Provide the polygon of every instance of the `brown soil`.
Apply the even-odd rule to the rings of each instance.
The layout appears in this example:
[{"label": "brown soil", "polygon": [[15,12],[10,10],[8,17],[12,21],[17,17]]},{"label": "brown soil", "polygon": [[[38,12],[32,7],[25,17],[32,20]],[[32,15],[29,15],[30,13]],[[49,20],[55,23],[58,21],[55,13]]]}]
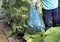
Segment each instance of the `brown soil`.
[{"label": "brown soil", "polygon": [[19,34],[19,36],[14,34],[10,36],[9,36],[8,32],[11,31],[12,31],[11,28],[7,25],[3,23],[3,20],[0,20],[0,42],[25,42],[25,41]]}]

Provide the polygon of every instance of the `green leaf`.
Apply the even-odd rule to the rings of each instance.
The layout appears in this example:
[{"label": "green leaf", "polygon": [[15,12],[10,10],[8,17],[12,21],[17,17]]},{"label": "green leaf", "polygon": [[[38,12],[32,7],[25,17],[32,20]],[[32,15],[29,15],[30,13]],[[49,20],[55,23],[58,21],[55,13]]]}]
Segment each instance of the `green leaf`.
[{"label": "green leaf", "polygon": [[60,36],[60,29],[56,27],[51,27],[51,28],[47,30],[47,31],[43,34],[48,36],[51,35],[56,36]]},{"label": "green leaf", "polygon": [[14,34],[16,31],[17,25],[14,23],[11,24]]},{"label": "green leaf", "polygon": [[28,42],[32,42],[32,40],[34,39],[30,38],[26,41]]},{"label": "green leaf", "polygon": [[12,5],[14,5],[16,2],[16,0],[9,0],[9,4]]},{"label": "green leaf", "polygon": [[42,38],[37,38],[32,40],[32,42],[44,42],[44,38],[40,37]]},{"label": "green leaf", "polygon": [[58,40],[58,38],[54,36],[48,36],[44,38],[44,42],[57,42]]},{"label": "green leaf", "polygon": [[22,37],[26,40],[27,40],[32,36],[29,34],[25,33],[24,37]]}]

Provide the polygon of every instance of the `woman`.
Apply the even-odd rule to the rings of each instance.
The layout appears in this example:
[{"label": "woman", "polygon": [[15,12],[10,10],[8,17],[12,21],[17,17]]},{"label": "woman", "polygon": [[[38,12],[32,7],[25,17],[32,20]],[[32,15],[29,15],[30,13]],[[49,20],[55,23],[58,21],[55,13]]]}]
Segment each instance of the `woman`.
[{"label": "woman", "polygon": [[[53,28],[54,27],[58,25],[58,0],[41,0],[42,8],[43,15],[43,19],[45,26],[45,32],[50,26],[50,21],[52,17]],[[35,5],[37,0],[35,0],[35,2],[33,2],[33,5]],[[33,0],[33,1],[34,1],[34,0]]]}]

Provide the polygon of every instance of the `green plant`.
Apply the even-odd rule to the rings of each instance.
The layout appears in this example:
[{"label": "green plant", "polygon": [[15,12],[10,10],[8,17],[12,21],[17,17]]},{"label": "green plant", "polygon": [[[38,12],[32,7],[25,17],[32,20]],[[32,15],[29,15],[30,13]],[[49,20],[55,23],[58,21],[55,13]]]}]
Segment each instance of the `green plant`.
[{"label": "green plant", "polygon": [[[9,24],[10,24],[13,30],[13,33],[23,33],[24,34],[23,38],[28,42],[50,42],[48,41],[53,42],[51,41],[56,42],[60,42],[59,39],[60,41],[60,27],[53,27],[48,30],[45,32],[40,32],[34,31],[29,29],[26,24],[27,24],[27,20],[29,15],[30,7],[30,5],[31,1],[29,0],[4,0],[3,2],[3,6],[2,6],[4,9],[3,13],[4,13],[6,17],[5,17],[4,21]],[[40,14],[39,10],[38,11]],[[39,9],[38,7],[37,9]],[[37,4],[37,6],[38,6],[38,5]],[[41,15],[40,16],[41,18]],[[11,32],[10,31],[10,33],[11,33]],[[51,39],[51,40],[50,41],[50,39]]]},{"label": "green plant", "polygon": [[44,33],[45,38],[44,36],[44,42],[60,42],[60,27],[52,27]]},{"label": "green plant", "polygon": [[16,30],[21,32],[25,31],[21,28],[24,28],[24,25],[26,25],[26,20],[27,20],[30,8],[30,1],[26,0],[4,0],[2,8],[3,7],[5,9],[3,13],[4,13],[6,17],[5,17],[4,21],[11,25],[11,26],[13,30],[13,32],[16,32]]}]

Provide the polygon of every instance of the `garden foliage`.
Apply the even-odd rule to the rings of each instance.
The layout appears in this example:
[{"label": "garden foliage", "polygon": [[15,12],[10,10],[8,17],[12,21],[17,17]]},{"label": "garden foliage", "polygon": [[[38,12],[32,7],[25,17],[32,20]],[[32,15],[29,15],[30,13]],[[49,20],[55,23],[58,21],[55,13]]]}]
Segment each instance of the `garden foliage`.
[{"label": "garden foliage", "polygon": [[[39,32],[28,29],[27,22],[27,20],[29,16],[30,8],[31,0],[3,0],[2,4],[3,2],[2,6],[3,10],[2,14],[6,15],[5,16],[5,17],[4,21],[9,24],[10,24],[13,31],[13,33],[23,33],[24,34],[23,38],[27,41],[25,42],[60,42],[60,27],[53,27],[48,30],[45,32]],[[37,5],[38,8],[36,9],[39,9],[38,4]],[[38,11],[39,13],[39,10]],[[40,16],[41,16],[41,15],[40,14]]]}]

